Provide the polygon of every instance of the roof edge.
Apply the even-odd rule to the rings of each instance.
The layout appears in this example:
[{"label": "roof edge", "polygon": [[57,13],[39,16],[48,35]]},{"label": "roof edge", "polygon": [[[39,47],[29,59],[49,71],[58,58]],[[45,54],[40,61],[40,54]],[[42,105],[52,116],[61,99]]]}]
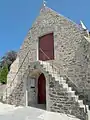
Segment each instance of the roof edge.
[{"label": "roof edge", "polygon": [[65,18],[67,20],[73,23],[78,29],[82,31],[83,29],[84,31],[84,29],[80,27],[79,29],[79,24],[78,24],[72,20],[65,16],[59,13],[55,10],[53,10],[53,9],[46,6],[43,6],[40,11],[40,13],[42,13],[47,10],[54,12],[59,16],[61,16]]}]

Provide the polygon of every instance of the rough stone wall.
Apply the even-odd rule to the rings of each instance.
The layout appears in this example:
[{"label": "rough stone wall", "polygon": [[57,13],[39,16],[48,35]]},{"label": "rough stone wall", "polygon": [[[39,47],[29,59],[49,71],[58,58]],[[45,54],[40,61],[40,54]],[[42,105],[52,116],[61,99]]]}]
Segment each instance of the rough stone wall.
[{"label": "rough stone wall", "polygon": [[[16,76],[16,74],[19,68],[19,58],[18,58],[13,62],[13,64],[11,65],[11,67],[10,67],[10,72],[8,73],[8,75],[7,75],[7,86],[5,87],[5,91],[3,95],[3,100],[5,100],[6,99],[6,95],[9,96],[11,94],[12,91],[15,87],[17,85],[17,82],[18,82],[18,76]],[[14,80],[14,78],[16,79]],[[16,77],[15,76],[16,76]]]},{"label": "rough stone wall", "polygon": [[11,66],[10,71],[7,77],[7,85],[3,93],[3,102],[9,103],[10,104],[21,105],[25,105],[25,86],[26,88],[25,84],[26,79],[27,81],[27,76],[28,72],[26,68],[26,71],[23,72],[21,68],[20,70],[19,62],[19,58],[17,56],[17,58],[13,63]]},{"label": "rough stone wall", "polygon": [[[90,88],[90,73],[89,68],[90,70],[90,65],[89,58],[90,60],[90,55],[89,48],[90,50],[89,44],[84,38],[85,31],[81,30],[80,29],[76,24],[63,16],[57,13],[49,8],[45,7],[40,11],[40,15],[36,20],[32,26],[20,49],[19,53],[18,51],[19,63],[19,67],[21,67],[21,68],[18,75],[19,76],[18,80],[19,84],[21,80],[22,82],[22,77],[27,69],[31,62],[33,62],[37,60],[37,53],[39,37],[52,32],[54,33],[54,50],[55,58],[54,62],[58,65],[56,66],[60,66],[60,70],[61,74],[67,74],[70,78],[72,80],[81,88],[84,86],[84,88]],[[23,88],[19,90],[23,92]]]},{"label": "rough stone wall", "polygon": [[0,83],[0,100],[2,100],[3,93],[5,88],[6,88],[6,85],[4,85]]},{"label": "rough stone wall", "polygon": [[47,8],[42,9],[40,13],[40,14],[39,18],[38,16],[35,22],[32,26],[32,27],[28,33],[28,35],[23,44],[18,55],[19,55],[20,60],[20,64],[27,53],[29,49],[30,51],[26,60],[25,63],[26,65],[32,61],[36,61],[37,59],[37,48],[39,37],[52,32],[54,33],[54,47],[55,61],[60,68],[61,75],[62,74],[67,74],[80,88],[84,87],[86,89],[90,87],[90,70],[89,72],[90,66],[89,62],[90,56],[90,51],[89,53],[90,45],[84,38],[85,33],[86,34],[84,30],[79,28],[80,27],[73,22],[66,18],[61,15],[58,14],[54,11],[49,8],[45,7]]}]

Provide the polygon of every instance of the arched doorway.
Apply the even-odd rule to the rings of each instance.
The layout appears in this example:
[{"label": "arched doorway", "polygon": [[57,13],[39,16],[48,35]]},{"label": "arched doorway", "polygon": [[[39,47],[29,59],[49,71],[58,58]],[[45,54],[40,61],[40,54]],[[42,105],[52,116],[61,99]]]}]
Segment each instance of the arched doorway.
[{"label": "arched doorway", "polygon": [[38,81],[38,104],[46,104],[46,80],[44,74],[43,73],[39,76]]}]

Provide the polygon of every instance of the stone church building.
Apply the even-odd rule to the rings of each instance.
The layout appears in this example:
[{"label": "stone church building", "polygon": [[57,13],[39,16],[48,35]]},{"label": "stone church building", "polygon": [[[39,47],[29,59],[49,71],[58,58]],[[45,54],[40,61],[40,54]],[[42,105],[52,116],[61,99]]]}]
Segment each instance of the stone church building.
[{"label": "stone church building", "polygon": [[40,13],[36,20],[28,32],[28,33],[22,45],[19,50],[17,58],[11,66],[10,72],[9,73],[7,77],[7,86],[4,92],[3,97],[3,101],[8,103],[11,104],[29,106],[37,107],[48,110],[48,111],[64,113],[73,115],[81,119],[81,120],[85,120],[86,109],[90,104],[90,98],[89,93],[90,95],[90,43],[86,40],[84,36],[87,36],[87,33],[85,29],[84,29],[79,25],[75,23],[69,19],[57,13],[57,12],[46,6],[44,6],[40,11]]}]

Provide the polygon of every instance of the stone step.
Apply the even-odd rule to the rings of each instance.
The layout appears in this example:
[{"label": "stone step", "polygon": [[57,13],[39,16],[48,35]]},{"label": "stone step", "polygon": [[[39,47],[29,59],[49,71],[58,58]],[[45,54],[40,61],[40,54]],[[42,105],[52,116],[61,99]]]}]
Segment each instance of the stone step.
[{"label": "stone step", "polygon": [[74,98],[75,96],[75,101],[77,102],[79,98],[79,96],[75,95]]},{"label": "stone step", "polygon": [[56,77],[54,78],[58,80],[65,81],[65,82],[67,81],[62,78],[64,77],[62,77],[58,74],[57,74],[53,77]]},{"label": "stone step", "polygon": [[55,76],[54,74],[54,78],[59,80],[60,79],[61,79],[60,75],[56,74]]},{"label": "stone step", "polygon": [[63,83],[67,83],[66,82],[65,80],[59,80],[59,84]]},{"label": "stone step", "polygon": [[58,87],[59,87],[59,81],[55,81],[55,86]]},{"label": "stone step", "polygon": [[49,74],[53,75],[51,76],[56,78],[58,76],[60,79],[60,75],[58,74],[56,74],[58,73],[53,71],[49,71],[48,70]]},{"label": "stone step", "polygon": [[47,71],[54,76],[56,74],[57,74],[56,68],[55,70],[51,65],[49,65],[51,64],[46,62],[40,61],[40,65],[44,66],[42,67],[46,69],[46,71]]},{"label": "stone step", "polygon": [[47,68],[49,70],[54,71],[52,70],[56,71],[56,68],[52,67],[54,66],[49,64],[51,63],[43,63],[45,62],[42,63],[43,67]]},{"label": "stone step", "polygon": [[66,82],[66,80],[56,79],[54,80],[59,82],[59,84],[67,83]]},{"label": "stone step", "polygon": [[67,88],[68,91],[69,86],[68,88],[68,84],[64,83],[58,83],[63,85],[63,88]]},{"label": "stone step", "polygon": [[72,91],[72,87],[68,87],[68,91]]},{"label": "stone step", "polygon": [[52,73],[53,73],[53,71],[51,67],[47,66],[43,66],[45,69],[46,67],[46,70]]},{"label": "stone step", "polygon": [[83,100],[78,100],[79,105],[81,106],[85,105],[83,103]]},{"label": "stone step", "polygon": [[43,67],[48,69],[52,69],[52,65],[51,67],[49,63],[42,62],[39,64],[43,65]]},{"label": "stone step", "polygon": [[75,95],[75,91],[68,91],[68,95],[71,97],[74,97]]}]

